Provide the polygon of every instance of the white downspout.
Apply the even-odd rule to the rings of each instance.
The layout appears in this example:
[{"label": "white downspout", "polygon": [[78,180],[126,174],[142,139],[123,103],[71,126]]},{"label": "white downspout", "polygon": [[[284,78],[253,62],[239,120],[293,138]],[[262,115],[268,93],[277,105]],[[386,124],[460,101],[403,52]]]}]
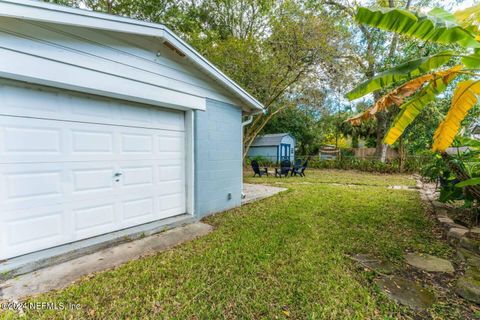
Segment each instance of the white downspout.
[{"label": "white downspout", "polygon": [[242,122],[242,131],[243,133],[243,128],[247,125],[251,123],[253,120],[253,115],[249,115],[249,117],[246,121]]},{"label": "white downspout", "polygon": [[241,199],[243,199],[245,198],[245,194],[243,191],[243,150],[244,146],[243,141],[244,131],[244,127],[252,123],[253,119],[253,115],[249,115],[248,119],[246,121],[242,122],[241,131],[242,142],[241,145],[241,151],[242,161],[241,166],[242,164],[242,188]]}]

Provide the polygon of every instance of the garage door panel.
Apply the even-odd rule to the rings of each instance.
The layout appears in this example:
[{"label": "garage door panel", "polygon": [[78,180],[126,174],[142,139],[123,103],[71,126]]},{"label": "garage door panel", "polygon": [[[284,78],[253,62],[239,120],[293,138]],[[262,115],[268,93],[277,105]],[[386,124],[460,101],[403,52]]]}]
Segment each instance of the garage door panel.
[{"label": "garage door panel", "polygon": [[182,160],[184,156],[185,144],[185,132],[165,132],[161,130],[90,124],[39,119],[4,117],[0,117],[0,163],[30,163],[94,161],[115,161],[119,159],[132,161],[145,160]]},{"label": "garage door panel", "polygon": [[123,201],[123,222],[126,227],[133,225],[151,221],[156,220],[154,202],[152,196],[142,197]]},{"label": "garage door panel", "polygon": [[46,95],[39,90],[35,91],[27,90],[23,87],[0,83],[0,101],[2,101],[2,106],[0,110],[2,114],[28,116],[46,116],[53,117],[61,112],[61,106],[65,105],[66,97],[61,102],[61,97],[56,94],[50,94],[50,99],[39,99],[39,96]]},{"label": "garage door panel", "polygon": [[170,165],[160,166],[158,167],[159,177],[159,182],[177,181],[181,180],[180,181],[184,180],[184,174],[183,165],[179,163],[180,164],[174,165]]},{"label": "garage door panel", "polygon": [[179,134],[174,136],[173,135],[159,134],[158,137],[158,148],[160,152],[179,153],[181,153],[184,149],[184,143],[185,139],[183,134]]},{"label": "garage door panel", "polygon": [[184,200],[183,195],[179,194],[175,194],[167,195],[159,197],[160,206],[161,210],[165,210],[178,209],[183,208],[184,204]]},{"label": "garage door panel", "polygon": [[65,206],[61,205],[50,206],[30,209],[26,210],[4,211],[0,220],[0,231],[2,235],[2,250],[0,256],[3,259],[8,257],[20,255],[71,241],[72,237],[67,231],[68,225],[67,221],[69,212]]},{"label": "garage door panel", "polygon": [[110,166],[109,167],[86,169],[72,169],[73,183],[73,188],[72,193],[78,193],[93,192],[113,190],[114,186],[114,180],[113,180],[115,169]]},{"label": "garage door panel", "polygon": [[115,212],[115,203],[102,203],[96,205],[74,209],[74,216],[75,240],[91,237],[96,235],[110,232],[118,228],[117,227]]},{"label": "garage door panel", "polygon": [[51,164],[39,165],[11,165],[0,165],[0,210],[8,210],[32,207],[42,205],[47,205],[53,202],[58,202],[62,201],[65,188],[63,182],[65,173],[63,169]]},{"label": "garage door panel", "polygon": [[[66,107],[62,108],[65,118],[62,117],[61,120],[71,120],[71,116],[80,121],[98,122],[107,123],[115,123],[115,114],[119,112],[119,108],[117,104],[113,104],[108,100],[100,100],[86,96],[79,96],[74,98],[70,97],[62,101]],[[39,94],[39,98],[43,100],[48,98]]]},{"label": "garage door panel", "polygon": [[149,133],[142,134],[138,133],[121,133],[121,153],[143,153],[150,154],[154,153],[153,144],[153,136]]},{"label": "garage door panel", "polygon": [[59,154],[61,150],[61,131],[47,126],[39,126],[35,127],[18,125],[9,125],[4,128],[4,148],[6,153],[39,153],[37,152]]},{"label": "garage door panel", "polygon": [[165,195],[169,195],[183,193],[184,188],[184,182],[180,180],[176,180],[178,181],[159,182],[155,189],[156,190],[156,194],[164,196]]},{"label": "garage door panel", "polygon": [[71,130],[72,142],[72,154],[93,153],[97,154],[100,153],[114,154],[113,146],[114,134],[108,131],[99,129],[101,130]]},{"label": "garage door panel", "polygon": [[[15,245],[24,244],[29,242],[46,240],[52,238],[60,238],[62,234],[62,211],[56,211],[41,216],[28,219],[24,219],[17,221],[13,221],[7,222],[9,243],[11,245]],[[32,228],[33,224],[36,228]]]},{"label": "garage door panel", "polygon": [[0,115],[4,115],[50,119],[102,124],[127,126],[178,131],[185,131],[184,113],[180,111],[170,110],[116,100],[106,99],[80,94],[66,94],[53,89],[45,88],[40,88],[36,86],[20,85],[0,81],[0,97],[2,104],[0,111]]},{"label": "garage door panel", "polygon": [[122,180],[123,182],[123,186],[128,187],[149,187],[149,188],[153,187],[154,181],[153,182],[154,174],[154,170],[153,163],[149,165],[126,166],[122,166],[120,170],[123,174]]}]

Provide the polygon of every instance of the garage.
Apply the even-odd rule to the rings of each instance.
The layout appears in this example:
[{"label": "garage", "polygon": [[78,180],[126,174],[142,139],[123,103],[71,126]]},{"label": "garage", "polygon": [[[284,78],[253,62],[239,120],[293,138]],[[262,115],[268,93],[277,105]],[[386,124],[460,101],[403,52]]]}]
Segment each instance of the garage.
[{"label": "garage", "polygon": [[0,274],[16,274],[89,253],[114,244],[195,222],[205,216],[240,206],[242,193],[242,131],[247,119],[263,111],[262,105],[183,40],[163,25],[66,7],[38,1],[18,0],[0,1],[0,107]]},{"label": "garage", "polygon": [[2,106],[0,118],[0,205],[1,260],[145,223],[185,213],[186,188],[185,183],[185,121],[184,112],[151,107],[114,100],[110,100],[51,90],[39,87],[13,85],[4,81],[0,87]]}]

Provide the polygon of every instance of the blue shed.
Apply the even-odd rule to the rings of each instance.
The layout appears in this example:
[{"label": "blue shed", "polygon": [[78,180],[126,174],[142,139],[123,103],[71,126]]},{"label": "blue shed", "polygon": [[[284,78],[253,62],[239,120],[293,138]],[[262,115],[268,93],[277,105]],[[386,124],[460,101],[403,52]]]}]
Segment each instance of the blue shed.
[{"label": "blue shed", "polygon": [[280,133],[276,134],[268,134],[257,137],[252,144],[249,150],[248,155],[249,158],[252,158],[256,156],[261,156],[267,158],[271,161],[276,161],[287,160],[294,161],[295,151],[295,146],[296,140],[291,134],[287,133]]}]

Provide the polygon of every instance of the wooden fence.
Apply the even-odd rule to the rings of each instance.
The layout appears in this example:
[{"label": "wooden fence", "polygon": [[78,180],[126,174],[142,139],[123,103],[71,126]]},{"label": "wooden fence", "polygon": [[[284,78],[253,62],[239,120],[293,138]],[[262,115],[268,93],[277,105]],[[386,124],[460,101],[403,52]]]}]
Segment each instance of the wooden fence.
[{"label": "wooden fence", "polygon": [[[355,155],[355,157],[362,159],[368,159],[375,158],[375,148],[354,148],[352,149]],[[399,158],[398,157],[398,153],[395,149],[388,148],[387,151],[387,160],[391,160]]]}]

